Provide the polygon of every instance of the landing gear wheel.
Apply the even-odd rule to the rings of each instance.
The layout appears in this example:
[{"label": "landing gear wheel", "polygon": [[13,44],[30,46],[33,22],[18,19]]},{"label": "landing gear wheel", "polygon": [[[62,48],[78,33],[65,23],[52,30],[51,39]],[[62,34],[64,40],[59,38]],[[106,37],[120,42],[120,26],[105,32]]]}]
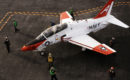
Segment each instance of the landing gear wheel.
[{"label": "landing gear wheel", "polygon": [[83,53],[85,50],[86,52],[86,48],[82,48]]},{"label": "landing gear wheel", "polygon": [[40,53],[41,56],[44,56],[45,54],[44,50],[43,52],[42,50]]}]

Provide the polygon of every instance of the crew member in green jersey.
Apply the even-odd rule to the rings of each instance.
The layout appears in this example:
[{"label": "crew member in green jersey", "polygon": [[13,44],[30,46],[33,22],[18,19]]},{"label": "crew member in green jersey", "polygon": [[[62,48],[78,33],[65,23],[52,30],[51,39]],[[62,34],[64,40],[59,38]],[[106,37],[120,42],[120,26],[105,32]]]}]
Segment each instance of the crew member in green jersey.
[{"label": "crew member in green jersey", "polygon": [[56,76],[56,72],[54,67],[52,65],[49,71],[51,76],[51,80],[55,80],[53,79],[58,80]]},{"label": "crew member in green jersey", "polygon": [[14,30],[14,32],[17,32],[18,31],[17,26],[18,24],[16,20],[13,20]]}]

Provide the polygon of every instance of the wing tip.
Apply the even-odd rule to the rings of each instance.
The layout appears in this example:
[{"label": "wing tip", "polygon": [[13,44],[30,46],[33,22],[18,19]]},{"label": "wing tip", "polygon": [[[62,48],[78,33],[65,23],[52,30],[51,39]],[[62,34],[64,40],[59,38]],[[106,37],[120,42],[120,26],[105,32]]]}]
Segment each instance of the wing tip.
[{"label": "wing tip", "polygon": [[105,55],[109,55],[114,53],[117,52],[113,49],[112,49],[106,45],[105,44],[101,44],[92,49],[95,51]]}]

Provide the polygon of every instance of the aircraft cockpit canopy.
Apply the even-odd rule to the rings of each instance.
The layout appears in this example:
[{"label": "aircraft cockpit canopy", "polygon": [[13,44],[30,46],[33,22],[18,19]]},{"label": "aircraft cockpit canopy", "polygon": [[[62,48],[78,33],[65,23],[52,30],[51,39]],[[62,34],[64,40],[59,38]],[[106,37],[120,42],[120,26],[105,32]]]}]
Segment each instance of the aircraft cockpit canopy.
[{"label": "aircraft cockpit canopy", "polygon": [[33,40],[26,44],[27,45],[31,45],[38,42],[46,40],[46,38],[47,38],[53,35],[54,34],[59,32],[67,28],[67,24],[58,24],[60,25],[56,25],[47,29],[41,33],[38,37],[35,37],[37,38]]},{"label": "aircraft cockpit canopy", "polygon": [[51,27],[47,29],[43,32],[43,35],[47,38],[53,35],[54,34],[59,32],[67,28],[67,24],[59,24],[61,25],[56,25]]},{"label": "aircraft cockpit canopy", "polygon": [[31,41],[24,45],[32,45],[45,40],[47,39],[44,37],[45,36],[41,34],[37,37],[35,37],[37,38]]},{"label": "aircraft cockpit canopy", "polygon": [[56,29],[55,33],[57,33],[67,28],[67,24],[66,23],[64,24],[58,25],[57,24]]},{"label": "aircraft cockpit canopy", "polygon": [[52,29],[53,28],[49,28],[47,29],[46,29],[43,33],[46,38],[47,38],[53,35],[54,33]]}]

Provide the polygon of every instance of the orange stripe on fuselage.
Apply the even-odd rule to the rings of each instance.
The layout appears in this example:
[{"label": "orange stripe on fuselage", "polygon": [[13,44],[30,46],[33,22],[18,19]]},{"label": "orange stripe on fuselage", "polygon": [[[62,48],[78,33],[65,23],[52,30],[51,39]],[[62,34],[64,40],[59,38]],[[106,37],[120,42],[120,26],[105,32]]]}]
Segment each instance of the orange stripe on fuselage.
[{"label": "orange stripe on fuselage", "polygon": [[43,40],[45,41],[42,41],[32,45],[24,46],[20,49],[23,51],[27,51],[34,50],[44,42],[47,40]]}]

